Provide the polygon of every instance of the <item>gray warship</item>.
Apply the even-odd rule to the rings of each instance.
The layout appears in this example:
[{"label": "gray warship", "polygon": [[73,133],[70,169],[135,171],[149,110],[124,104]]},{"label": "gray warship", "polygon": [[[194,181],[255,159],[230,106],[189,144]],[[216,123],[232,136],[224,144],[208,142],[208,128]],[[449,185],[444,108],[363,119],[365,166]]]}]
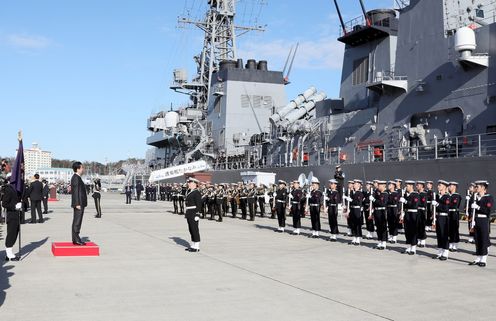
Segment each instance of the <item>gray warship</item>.
[{"label": "gray warship", "polygon": [[203,21],[192,21],[187,18],[179,18],[180,23],[194,24],[205,33],[201,54],[194,57],[198,72],[189,80],[185,69],[174,69],[171,89],[190,96],[190,105],[184,108],[156,113],[148,119],[147,126],[150,133],[146,143],[153,147],[147,154],[148,165],[155,170],[203,160],[208,164],[214,182],[240,181],[240,171],[275,172],[277,179],[295,180],[300,173],[313,172],[321,181],[332,178],[336,164],[341,164],[348,178],[375,179],[446,179],[458,181],[463,186],[477,178],[496,182],[496,0],[424,0],[396,1],[394,8],[365,9],[367,3],[357,0],[363,14],[345,23],[341,17],[338,0],[333,2],[340,19],[340,37],[336,40],[345,44],[339,97],[332,98],[312,86],[302,89],[298,97],[287,97],[285,89],[289,82],[285,75],[294,58],[288,60],[283,72],[270,70],[268,61],[243,60],[236,55],[236,37],[241,33],[260,28],[235,26],[235,0],[208,0],[208,10]]}]

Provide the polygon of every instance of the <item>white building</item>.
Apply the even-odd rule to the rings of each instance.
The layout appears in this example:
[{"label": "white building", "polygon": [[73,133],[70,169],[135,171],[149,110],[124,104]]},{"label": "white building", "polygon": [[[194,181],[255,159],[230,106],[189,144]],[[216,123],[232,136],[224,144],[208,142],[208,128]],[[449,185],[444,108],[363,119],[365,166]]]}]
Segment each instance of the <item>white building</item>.
[{"label": "white building", "polygon": [[47,151],[43,151],[39,148],[37,143],[33,143],[31,148],[27,149],[24,149],[25,171],[26,175],[33,175],[41,168],[50,168],[52,163],[52,156],[51,152]]},{"label": "white building", "polygon": [[45,179],[50,183],[69,183],[74,172],[71,168],[40,168],[35,172],[39,174],[41,179]]}]

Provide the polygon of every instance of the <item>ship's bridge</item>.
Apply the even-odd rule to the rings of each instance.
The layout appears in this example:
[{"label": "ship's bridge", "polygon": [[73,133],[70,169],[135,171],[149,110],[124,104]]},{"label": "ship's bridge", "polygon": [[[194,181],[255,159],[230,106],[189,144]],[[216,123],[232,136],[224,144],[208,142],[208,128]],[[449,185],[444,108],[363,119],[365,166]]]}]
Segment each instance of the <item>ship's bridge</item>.
[{"label": "ship's bridge", "polygon": [[343,29],[340,29],[340,36],[337,40],[351,46],[357,46],[377,39],[384,38],[390,35],[396,35],[398,28],[398,20],[396,17],[396,12],[391,9],[375,9],[367,12],[365,16],[362,15],[347,22],[343,25]]}]

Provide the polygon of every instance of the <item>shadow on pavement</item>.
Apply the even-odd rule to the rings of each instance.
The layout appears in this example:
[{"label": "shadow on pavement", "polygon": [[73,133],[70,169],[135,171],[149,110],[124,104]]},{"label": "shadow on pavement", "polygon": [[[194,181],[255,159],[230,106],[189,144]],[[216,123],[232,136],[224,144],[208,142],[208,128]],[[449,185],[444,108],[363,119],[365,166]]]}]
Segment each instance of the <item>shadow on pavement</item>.
[{"label": "shadow on pavement", "polygon": [[170,239],[176,243],[176,244],[184,247],[189,248],[190,246],[189,242],[179,237],[169,237],[169,239]]}]

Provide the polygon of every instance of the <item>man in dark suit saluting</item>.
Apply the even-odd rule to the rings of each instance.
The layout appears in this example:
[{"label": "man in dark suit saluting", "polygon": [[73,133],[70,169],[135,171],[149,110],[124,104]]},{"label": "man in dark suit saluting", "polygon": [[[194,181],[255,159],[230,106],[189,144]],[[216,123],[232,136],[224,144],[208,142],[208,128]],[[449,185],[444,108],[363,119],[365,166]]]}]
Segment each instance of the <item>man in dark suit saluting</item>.
[{"label": "man in dark suit saluting", "polygon": [[71,191],[72,197],[71,206],[73,209],[72,237],[72,241],[74,245],[85,245],[85,242],[82,241],[79,236],[85,207],[87,206],[87,197],[85,185],[81,177],[84,169],[81,162],[77,161],[78,162],[74,162],[72,166],[74,173],[71,179]]},{"label": "man in dark suit saluting", "polygon": [[30,184],[29,191],[28,195],[31,202],[31,222],[32,224],[36,223],[36,212],[38,212],[38,216],[39,218],[38,223],[42,223],[44,222],[42,214],[41,205],[43,189],[43,184],[39,180],[40,177],[38,173],[34,175],[35,180]]}]

